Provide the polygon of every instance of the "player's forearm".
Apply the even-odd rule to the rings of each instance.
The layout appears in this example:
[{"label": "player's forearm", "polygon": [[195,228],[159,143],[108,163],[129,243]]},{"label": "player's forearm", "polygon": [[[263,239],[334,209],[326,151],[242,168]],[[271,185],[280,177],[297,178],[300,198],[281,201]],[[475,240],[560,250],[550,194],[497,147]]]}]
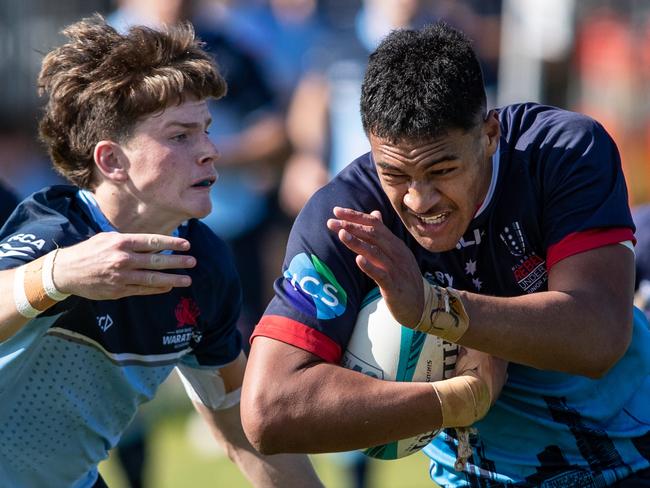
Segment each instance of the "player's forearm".
[{"label": "player's forearm", "polygon": [[541,369],[558,371],[596,378],[603,375],[623,355],[629,344],[632,326],[632,306],[615,306],[617,300],[590,293],[550,291],[509,298],[487,296],[460,292],[470,319],[470,326],[458,343],[484,351],[512,362],[528,365]]},{"label": "player's forearm", "polygon": [[370,447],[396,440],[410,437],[439,428],[442,422],[440,404],[430,384],[424,383],[401,383],[377,380],[333,364],[318,363],[295,374],[279,371],[270,374],[260,371],[247,371],[247,375],[265,379],[245,386],[242,393],[242,416],[247,435],[255,447],[265,453],[292,452],[305,452],[310,453],[342,451]]},{"label": "player's forearm", "polygon": [[307,456],[299,454],[267,456],[262,455],[251,446],[242,429],[239,411],[239,405],[223,410],[216,411],[208,409],[200,403],[194,402],[195,408],[207,422],[215,438],[226,451],[228,456],[238,467],[254,487],[301,488],[318,488],[322,486]]},{"label": "player's forearm", "polygon": [[0,342],[5,341],[16,333],[23,326],[27,323],[28,319],[20,314],[17,309],[14,302],[14,277],[15,269],[0,271]]},{"label": "player's forearm", "polygon": [[52,251],[46,255],[28,263],[9,270],[0,272],[0,341],[5,341],[15,334],[31,319],[37,316],[68,296],[57,289],[52,279],[53,266],[57,251]]}]

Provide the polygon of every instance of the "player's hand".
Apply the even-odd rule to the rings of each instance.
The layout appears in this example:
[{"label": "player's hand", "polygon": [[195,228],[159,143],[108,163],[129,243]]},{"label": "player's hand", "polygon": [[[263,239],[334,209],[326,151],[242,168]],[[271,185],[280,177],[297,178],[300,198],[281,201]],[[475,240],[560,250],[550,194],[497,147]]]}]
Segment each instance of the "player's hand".
[{"label": "player's hand", "polygon": [[461,375],[468,371],[472,372],[486,383],[490,394],[491,406],[496,401],[507,379],[507,368],[508,362],[483,352],[460,346],[454,374]]},{"label": "player's hand", "polygon": [[196,258],[187,255],[159,254],[162,250],[187,251],[191,247],[187,239],[155,234],[122,234],[114,232],[104,232],[96,235],[85,241],[70,247],[59,250],[54,263],[53,274],[54,282],[59,291],[95,300],[115,299],[135,295],[147,295],[165,293],[176,287],[186,287],[191,285],[191,278],[183,274],[164,273],[164,270],[193,268],[196,264]]},{"label": "player's hand", "polygon": [[335,218],[327,220],[327,227],[332,231],[337,232],[338,237],[344,245],[357,254],[356,264],[363,272],[376,282],[391,313],[398,322],[412,328],[420,321],[424,305],[422,275],[414,256],[407,246],[384,225],[380,211],[373,211],[369,214],[346,208],[334,207],[333,211]]}]

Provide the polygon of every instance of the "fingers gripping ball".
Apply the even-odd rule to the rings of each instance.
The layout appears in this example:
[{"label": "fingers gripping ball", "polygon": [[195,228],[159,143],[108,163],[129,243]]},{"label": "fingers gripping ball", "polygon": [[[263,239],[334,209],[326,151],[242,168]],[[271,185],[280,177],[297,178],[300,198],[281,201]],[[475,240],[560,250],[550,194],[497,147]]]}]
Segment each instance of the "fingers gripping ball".
[{"label": "fingers gripping ball", "polygon": [[[458,353],[458,346],[432,335],[422,333],[400,325],[392,316],[378,290],[374,289],[365,299],[360,310],[352,335],[342,359],[342,366],[383,380],[417,382],[433,382],[452,377]],[[438,434],[439,430],[434,430],[417,436],[366,449],[363,454],[376,458],[386,460],[400,458],[415,453],[424,447]]]}]

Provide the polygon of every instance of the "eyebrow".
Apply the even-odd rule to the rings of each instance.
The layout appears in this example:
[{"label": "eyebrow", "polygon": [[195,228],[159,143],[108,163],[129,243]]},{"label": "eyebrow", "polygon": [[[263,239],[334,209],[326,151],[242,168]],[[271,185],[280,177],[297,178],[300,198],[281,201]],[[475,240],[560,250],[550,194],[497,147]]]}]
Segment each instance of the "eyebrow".
[{"label": "eyebrow", "polygon": [[167,129],[167,128],[176,126],[187,129],[191,129],[204,127],[208,127],[212,123],[212,119],[208,117],[203,124],[196,122],[191,122],[171,121],[167,123],[163,126],[163,129]]},{"label": "eyebrow", "polygon": [[[427,163],[426,167],[427,169],[431,167],[444,162],[458,159],[458,156],[453,155],[449,154],[446,154],[434,160]],[[386,162],[380,161],[376,161],[377,166],[384,170],[392,170],[401,171],[399,167]]]}]

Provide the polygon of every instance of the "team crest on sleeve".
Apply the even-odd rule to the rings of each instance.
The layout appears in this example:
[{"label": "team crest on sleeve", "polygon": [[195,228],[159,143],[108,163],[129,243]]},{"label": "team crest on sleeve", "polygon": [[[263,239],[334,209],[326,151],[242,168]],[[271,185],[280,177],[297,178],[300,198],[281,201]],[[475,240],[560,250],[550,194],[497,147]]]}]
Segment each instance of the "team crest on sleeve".
[{"label": "team crest on sleeve", "polygon": [[520,288],[527,293],[532,293],[538,291],[547,281],[546,263],[528,244],[525,235],[519,222],[516,221],[505,227],[499,235],[501,241],[505,244],[511,255],[518,259],[516,264],[511,267],[515,279]]},{"label": "team crest on sleeve", "polygon": [[0,259],[7,257],[28,257],[36,255],[36,250],[40,250],[45,246],[45,241],[32,234],[26,233],[21,233],[10,236],[5,242],[0,243]]},{"label": "team crest on sleeve", "polygon": [[289,298],[297,309],[306,314],[322,319],[332,319],[343,314],[347,304],[347,294],[338,282],[330,268],[316,256],[300,253],[293,258],[284,273],[284,288]]}]

